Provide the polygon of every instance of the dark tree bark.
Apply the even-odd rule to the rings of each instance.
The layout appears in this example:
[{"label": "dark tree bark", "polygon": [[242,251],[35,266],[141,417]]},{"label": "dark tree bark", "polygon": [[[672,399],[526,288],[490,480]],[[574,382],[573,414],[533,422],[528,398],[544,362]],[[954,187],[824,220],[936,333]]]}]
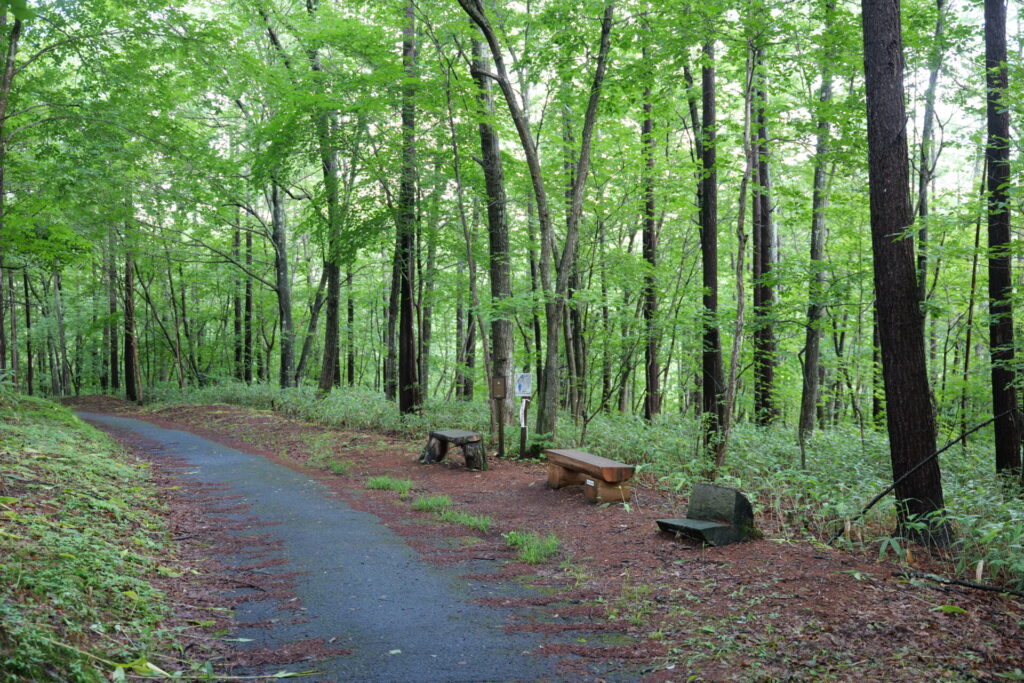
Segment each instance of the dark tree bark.
[{"label": "dark tree bark", "polygon": [[988,180],[988,219],[990,326],[991,371],[995,438],[995,463],[997,472],[1021,471],[1021,420],[1015,386],[1013,312],[1011,299],[1013,290],[1010,246],[1011,242],[1009,191],[1010,175],[1010,136],[1009,103],[1005,100],[1008,83],[1006,33],[1006,0],[984,0],[987,133],[986,160]]},{"label": "dark tree bark", "polygon": [[[831,132],[829,119],[823,108],[831,101],[833,73],[831,67],[831,57],[826,53],[821,61],[822,80],[818,100],[822,106],[817,115],[812,196],[812,214],[810,254],[810,278],[808,292],[807,324],[805,334],[804,359],[802,371],[802,390],[798,428],[799,440],[802,446],[814,429],[816,413],[820,390],[819,378],[821,325],[825,309],[825,264],[824,257],[827,234],[825,213],[828,201],[827,183],[828,175],[826,171]],[[825,20],[824,32],[827,37],[832,35],[836,0],[824,0]]]},{"label": "dark tree bark", "polygon": [[244,314],[243,325],[244,329],[243,348],[243,378],[246,384],[252,384],[253,380],[253,277],[247,273],[251,272],[253,260],[252,245],[252,234],[247,229],[245,240],[245,260],[246,268],[244,302]]},{"label": "dark tree bark", "polygon": [[123,303],[124,319],[124,381],[127,400],[139,403],[143,401],[139,363],[135,316],[134,291],[135,266],[132,250],[127,250],[125,258],[124,293]]},{"label": "dark tree bark", "polygon": [[27,392],[29,396],[33,395],[34,391],[33,353],[32,334],[31,305],[27,270],[23,270],[22,279],[25,305],[26,339],[26,372]]},{"label": "dark tree bark", "polygon": [[944,505],[938,458],[928,460],[935,450],[936,428],[930,398],[924,343],[923,317],[918,300],[913,241],[904,234],[914,224],[909,198],[909,176],[903,80],[903,59],[899,0],[862,0],[865,77],[867,104],[870,209],[877,321],[886,401],[890,447],[898,515],[902,531],[923,542],[937,545],[949,542],[949,529],[932,519],[924,532],[906,526],[914,517],[942,512]]},{"label": "dark tree bark", "polygon": [[[506,378],[506,387],[512,387],[512,377],[513,327],[504,302],[512,296],[510,270],[509,235],[506,217],[506,198],[503,168],[498,135],[492,123],[495,110],[489,82],[484,74],[488,69],[484,46],[480,41],[473,41],[474,59],[471,71],[477,85],[479,106],[482,114],[478,127],[481,146],[481,157],[484,176],[487,207],[491,298],[495,311],[491,326],[493,376]],[[507,421],[511,418],[514,401],[505,400],[506,412],[498,418]]]},{"label": "dark tree bark", "polygon": [[754,412],[757,423],[763,426],[771,425],[779,415],[774,398],[775,386],[776,344],[772,317],[775,294],[771,279],[774,262],[774,249],[775,237],[772,216],[770,158],[766,112],[767,98],[764,81],[763,51],[757,47],[754,59],[756,89],[754,93],[756,134],[755,157],[755,179],[753,198],[753,260],[754,368]]},{"label": "dark tree bark", "polygon": [[397,368],[398,351],[396,340],[399,312],[399,292],[401,281],[399,254],[396,236],[396,248],[393,255],[390,287],[388,291],[388,303],[386,311],[385,339],[384,340],[386,349],[383,367],[383,376],[384,392],[387,399],[392,401],[397,400],[397,389],[398,385]]},{"label": "dark tree bark", "polygon": [[287,250],[286,216],[282,192],[277,182],[272,182],[270,196],[272,223],[272,233],[271,240],[273,244],[276,281],[275,286],[278,304],[278,315],[281,334],[280,352],[279,385],[283,388],[295,387],[294,330],[291,295],[291,282]]},{"label": "dark tree bark", "polygon": [[353,290],[353,274],[351,268],[351,264],[348,264],[346,271],[347,310],[346,331],[346,352],[347,384],[352,387],[355,383],[355,349],[354,334],[355,306]]},{"label": "dark tree bark", "polygon": [[658,237],[654,188],[655,156],[654,130],[650,86],[645,88],[643,108],[644,116],[641,128],[641,140],[645,156],[643,184],[644,196],[642,253],[648,269],[644,279],[642,312],[645,323],[645,377],[644,418],[651,421],[661,411],[660,368],[658,353],[661,339],[657,316],[658,303],[656,270],[658,258]]},{"label": "dark tree bark", "polygon": [[708,40],[703,47],[706,61],[702,69],[702,125],[701,160],[702,176],[700,192],[700,236],[702,260],[703,309],[702,330],[702,406],[708,444],[718,441],[725,419],[725,383],[718,318],[717,204],[716,131],[716,101],[715,92],[714,41]]},{"label": "dark tree bark", "polygon": [[[234,379],[241,381],[244,377],[243,359],[244,347],[243,341],[242,298],[240,290],[241,282],[236,278],[232,285],[232,291],[231,295],[232,305],[234,359]],[[233,232],[232,255],[236,262],[241,262],[241,239],[240,228],[237,224]]]},{"label": "dark tree bark", "polygon": [[416,364],[417,355],[414,275],[416,218],[416,150],[415,71],[415,24],[414,3],[408,2],[405,12],[406,23],[403,32],[402,52],[405,81],[402,90],[402,159],[397,221],[396,262],[398,270],[399,302],[398,395],[399,409],[402,414],[416,411],[422,403],[422,396]]}]

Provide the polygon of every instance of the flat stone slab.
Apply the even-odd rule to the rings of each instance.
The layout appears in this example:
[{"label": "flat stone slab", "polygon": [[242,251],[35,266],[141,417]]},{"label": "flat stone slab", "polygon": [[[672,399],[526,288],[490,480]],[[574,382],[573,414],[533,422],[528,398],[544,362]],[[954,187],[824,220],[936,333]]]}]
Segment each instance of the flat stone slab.
[{"label": "flat stone slab", "polygon": [[713,546],[720,546],[735,543],[742,540],[736,527],[730,524],[685,518],[679,519],[660,519],[655,521],[662,531],[686,537],[700,543]]}]

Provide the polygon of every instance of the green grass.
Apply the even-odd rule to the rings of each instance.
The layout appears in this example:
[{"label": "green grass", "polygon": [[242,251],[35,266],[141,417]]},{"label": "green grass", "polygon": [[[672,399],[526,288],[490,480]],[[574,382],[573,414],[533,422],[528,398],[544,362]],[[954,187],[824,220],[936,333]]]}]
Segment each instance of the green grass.
[{"label": "green grass", "polygon": [[452,505],[452,501],[447,495],[439,495],[435,496],[420,496],[415,499],[411,506],[413,510],[419,511],[440,513]]},{"label": "green grass", "polygon": [[560,540],[553,533],[543,537],[529,532],[511,531],[504,535],[507,545],[518,550],[518,559],[529,564],[539,564],[547,561],[560,551]]},{"label": "green grass", "polygon": [[464,511],[445,508],[438,515],[441,521],[449,523],[459,524],[478,531],[485,534],[489,532],[494,525],[494,520],[488,516],[484,515],[474,514]]},{"label": "green grass", "polygon": [[386,490],[398,492],[402,497],[407,496],[414,486],[414,481],[407,479],[398,479],[386,475],[370,477],[366,482],[366,488],[373,490]]},{"label": "green grass", "polygon": [[160,628],[168,610],[165,597],[148,583],[156,575],[174,572],[165,524],[154,512],[159,503],[145,464],[128,459],[105,435],[77,420],[67,410],[49,402],[0,392],[0,574],[0,667],[9,680],[106,681],[114,662],[146,661],[155,652],[172,648],[174,635]]}]

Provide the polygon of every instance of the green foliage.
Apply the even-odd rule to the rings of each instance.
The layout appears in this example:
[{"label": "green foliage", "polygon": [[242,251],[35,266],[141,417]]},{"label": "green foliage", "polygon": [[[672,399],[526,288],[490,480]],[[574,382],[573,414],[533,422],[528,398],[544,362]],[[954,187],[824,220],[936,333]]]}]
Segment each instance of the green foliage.
[{"label": "green foliage", "polygon": [[542,536],[529,532],[513,531],[503,534],[508,546],[517,549],[517,556],[519,560],[528,564],[537,564],[545,562],[560,551],[560,540],[553,534]]},{"label": "green foliage", "polygon": [[4,483],[0,503],[0,607],[0,656],[5,674],[21,679],[106,680],[105,662],[143,660],[157,648],[168,648],[171,634],[161,630],[160,624],[167,611],[165,597],[146,580],[166,570],[167,534],[163,521],[153,513],[158,501],[144,465],[127,460],[108,438],[74,418],[66,409],[38,399],[0,394],[0,478]]},{"label": "green foliage", "polygon": [[371,490],[385,490],[398,492],[402,497],[407,496],[414,486],[414,482],[407,479],[398,479],[386,475],[370,477],[366,482],[365,487]]}]

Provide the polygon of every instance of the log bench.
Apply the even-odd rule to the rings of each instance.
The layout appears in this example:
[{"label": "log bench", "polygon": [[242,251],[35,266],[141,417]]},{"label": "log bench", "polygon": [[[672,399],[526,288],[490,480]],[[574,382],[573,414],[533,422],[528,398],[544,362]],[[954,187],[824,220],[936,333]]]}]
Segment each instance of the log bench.
[{"label": "log bench", "polygon": [[461,448],[468,469],[486,470],[488,466],[485,452],[480,434],[463,430],[451,429],[431,431],[428,435],[428,439],[419,459],[419,463],[428,464],[440,462],[447,456],[451,444]]},{"label": "log bench", "polygon": [[631,487],[626,483],[633,475],[636,467],[574,449],[546,449],[548,474],[547,485],[554,490],[568,485],[583,484],[586,498],[593,502],[628,502],[631,498]]},{"label": "log bench", "polygon": [[741,493],[734,489],[709,483],[696,483],[692,491],[685,518],[656,520],[658,527],[664,532],[673,533],[677,538],[683,536],[706,545],[717,546],[726,545],[747,540],[757,535],[753,520],[753,511],[749,500]]}]

